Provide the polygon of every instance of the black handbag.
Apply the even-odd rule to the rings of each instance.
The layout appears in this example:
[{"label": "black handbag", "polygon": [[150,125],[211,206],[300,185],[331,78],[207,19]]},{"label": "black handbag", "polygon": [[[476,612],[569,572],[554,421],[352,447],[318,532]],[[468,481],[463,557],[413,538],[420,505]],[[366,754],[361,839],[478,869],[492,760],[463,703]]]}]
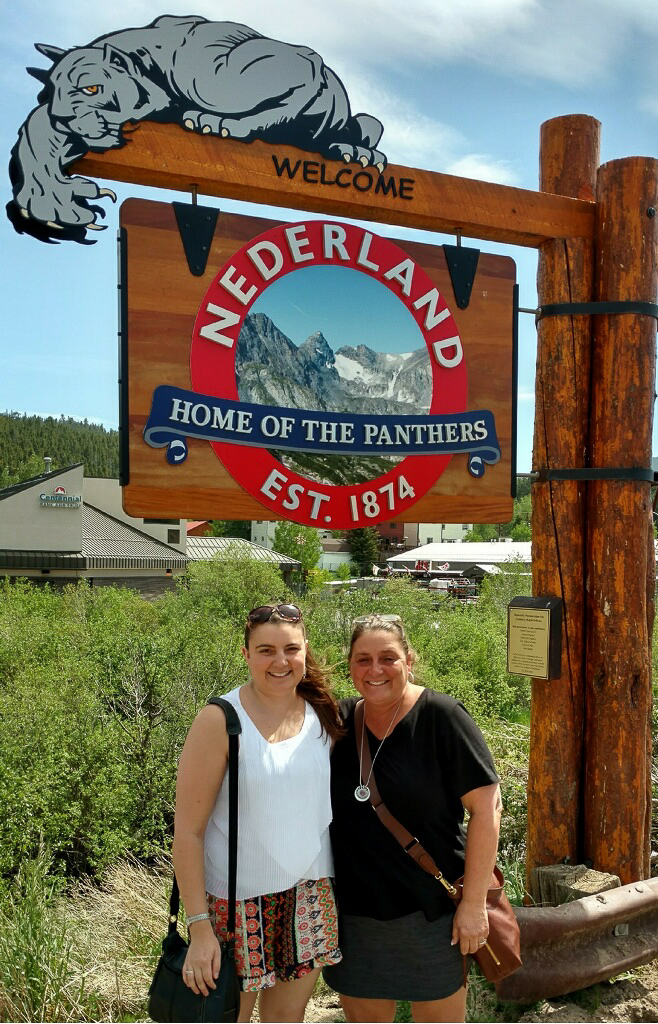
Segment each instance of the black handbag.
[{"label": "black handbag", "polygon": [[228,904],[227,939],[221,943],[221,963],[215,989],[209,989],[209,995],[196,994],[184,983],[182,973],[189,943],[178,933],[179,887],[174,874],[169,909],[169,929],[162,943],[162,950],[148,994],[148,1014],[153,1021],[168,1024],[175,1022],[195,1024],[199,1022],[237,1022],[240,1003],[240,989],[235,960],[235,919],[238,815],[238,761],[240,722],[234,707],[222,698],[213,697],[208,701],[222,707],[226,716],[229,741],[229,825],[228,848]]}]

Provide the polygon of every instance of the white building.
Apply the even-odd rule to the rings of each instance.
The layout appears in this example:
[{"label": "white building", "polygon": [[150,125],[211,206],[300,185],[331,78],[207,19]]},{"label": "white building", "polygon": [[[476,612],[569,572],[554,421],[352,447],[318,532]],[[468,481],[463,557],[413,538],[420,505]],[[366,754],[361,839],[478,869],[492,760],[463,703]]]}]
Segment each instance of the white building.
[{"label": "white building", "polygon": [[467,523],[462,524],[458,523],[418,523],[418,542],[419,546],[434,543],[452,542],[461,541],[466,533],[473,528],[473,524]]},{"label": "white building", "polygon": [[[62,470],[51,472],[0,490],[0,574],[11,578],[26,577],[35,582],[62,584],[84,579],[97,586],[113,584],[131,587],[151,596],[171,588],[174,577],[185,572],[187,561],[179,540],[185,532],[178,520],[175,527],[161,524],[144,525],[143,521],[124,516],[121,506],[118,480],[85,481],[81,463]],[[176,530],[176,546],[160,538],[166,529]]]}]

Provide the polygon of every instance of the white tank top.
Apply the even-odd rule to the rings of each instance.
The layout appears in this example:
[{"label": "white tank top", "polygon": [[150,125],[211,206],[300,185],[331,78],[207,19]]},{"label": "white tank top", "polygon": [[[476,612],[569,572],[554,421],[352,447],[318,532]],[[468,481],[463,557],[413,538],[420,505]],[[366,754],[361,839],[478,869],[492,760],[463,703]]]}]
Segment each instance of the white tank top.
[{"label": "white tank top", "polygon": [[[334,875],[329,836],[331,816],[330,782],[330,742],[312,706],[306,701],[304,722],[299,733],[287,740],[272,744],[263,737],[243,707],[239,697],[240,687],[222,695],[236,708],[242,728],[238,767],[238,812],[237,899],[284,891],[303,879],[316,879]],[[228,768],[206,828],[204,842],[205,884],[208,892],[225,899],[228,894]]]}]

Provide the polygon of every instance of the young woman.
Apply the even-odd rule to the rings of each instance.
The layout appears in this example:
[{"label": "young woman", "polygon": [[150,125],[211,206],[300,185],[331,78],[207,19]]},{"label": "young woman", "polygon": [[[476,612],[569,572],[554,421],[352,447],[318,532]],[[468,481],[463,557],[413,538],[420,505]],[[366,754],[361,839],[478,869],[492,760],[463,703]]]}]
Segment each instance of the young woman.
[{"label": "young woman", "polygon": [[[329,837],[331,815],[329,759],[331,741],[343,731],[326,675],[310,653],[300,610],[293,604],[259,606],[250,612],[246,624],[243,652],[249,671],[249,682],[223,696],[235,706],[242,725],[239,760],[239,809],[236,929],[236,959],[242,990],[239,1021],[249,1021],[258,995],[260,1021],[302,1021],[305,1007],[322,966],[339,962],[336,910],[331,879],[333,868]],[[227,887],[228,786],[223,785],[228,756],[228,740],[224,713],[216,705],[202,708],[191,727],[180,758],[177,786],[173,859],[189,927],[190,942],[183,978],[194,992],[206,994],[214,985],[220,969],[219,941],[226,937]]]},{"label": "young woman", "polygon": [[[340,701],[348,734],[336,744],[332,756],[332,835],[343,961],[324,970],[325,981],[340,994],[347,1022],[393,1022],[396,1000],[411,1000],[414,1022],[464,1021],[466,993],[462,955],[475,952],[488,936],[486,894],[495,861],[501,805],[497,775],[483,736],[460,702],[416,684],[411,668],[415,659],[398,616],[371,616],[358,621],[352,635],[349,654],[350,674],[360,697]],[[463,897],[456,912],[440,883],[413,860],[375,814],[368,796],[373,774],[385,807],[421,843],[450,882],[465,874]],[[465,845],[461,829],[465,807],[471,813]],[[364,714],[361,726],[355,726],[355,707],[362,702]],[[364,770],[364,744],[370,750],[371,770]]]}]

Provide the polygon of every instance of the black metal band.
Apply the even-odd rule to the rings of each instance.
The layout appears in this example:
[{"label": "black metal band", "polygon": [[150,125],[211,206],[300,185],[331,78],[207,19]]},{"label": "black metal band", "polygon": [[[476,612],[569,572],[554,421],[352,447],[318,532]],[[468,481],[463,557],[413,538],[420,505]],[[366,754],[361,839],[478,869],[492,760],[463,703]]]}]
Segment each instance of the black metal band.
[{"label": "black metal band", "polygon": [[540,469],[531,474],[536,482],[545,482],[555,480],[582,480],[586,481],[607,480],[622,480],[654,483],[658,482],[658,474],[650,469],[626,467],[614,468],[593,468],[589,467],[577,469]]},{"label": "black metal band", "polygon": [[646,301],[636,300],[629,300],[625,301],[611,301],[559,303],[542,305],[537,308],[535,315],[536,324],[544,317],[562,315],[614,314],[638,314],[651,316],[658,319],[658,304]]}]

